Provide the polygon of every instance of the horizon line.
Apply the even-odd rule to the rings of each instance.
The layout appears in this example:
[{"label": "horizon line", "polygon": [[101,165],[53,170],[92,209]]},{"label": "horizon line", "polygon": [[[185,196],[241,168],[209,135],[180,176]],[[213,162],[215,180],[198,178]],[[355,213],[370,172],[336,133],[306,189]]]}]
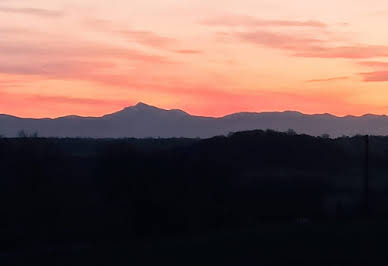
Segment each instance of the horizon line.
[{"label": "horizon line", "polygon": [[367,113],[360,115],[337,115],[330,113],[324,112],[326,113],[305,113],[300,111],[292,110],[286,110],[278,111],[280,110],[268,111],[242,111],[231,113],[221,116],[211,116],[197,115],[189,113],[181,109],[175,108],[171,109],[167,109],[148,104],[141,101],[134,105],[124,107],[117,111],[110,113],[104,114],[100,116],[85,116],[73,114],[55,117],[23,117],[15,115],[3,113],[0,113],[0,116],[6,116],[15,118],[20,119],[45,120],[54,120],[64,118],[76,117],[79,118],[102,118],[106,116],[115,114],[123,111],[129,108],[140,106],[146,106],[157,109],[165,111],[180,111],[185,113],[190,116],[194,117],[198,117],[218,119],[224,118],[230,116],[237,114],[258,114],[281,113],[296,113],[307,116],[312,116],[327,115],[336,118],[345,118],[349,117],[360,118],[367,116],[387,116],[387,114],[379,114]]}]

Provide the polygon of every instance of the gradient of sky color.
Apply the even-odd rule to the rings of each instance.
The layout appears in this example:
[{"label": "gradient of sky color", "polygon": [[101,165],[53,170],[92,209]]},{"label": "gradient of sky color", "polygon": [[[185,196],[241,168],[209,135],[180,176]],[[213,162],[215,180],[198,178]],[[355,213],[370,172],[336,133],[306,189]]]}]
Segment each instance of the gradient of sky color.
[{"label": "gradient of sky color", "polygon": [[133,0],[0,0],[0,112],[25,117],[55,117],[71,114],[96,116],[115,111],[140,101],[165,108],[179,108],[198,115],[220,116],[239,111],[272,111],[295,110],[307,113],[330,113],[338,115],[359,115],[367,113],[388,114],[388,36],[384,27],[388,24],[388,0],[330,0],[322,1],[300,0]]}]

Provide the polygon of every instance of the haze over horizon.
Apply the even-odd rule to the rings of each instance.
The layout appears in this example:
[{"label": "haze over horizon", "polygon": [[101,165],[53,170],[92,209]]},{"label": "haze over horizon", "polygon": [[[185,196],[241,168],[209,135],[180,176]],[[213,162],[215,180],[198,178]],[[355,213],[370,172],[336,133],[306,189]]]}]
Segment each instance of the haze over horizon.
[{"label": "haze over horizon", "polygon": [[287,1],[281,0],[228,0],[221,2],[202,0],[109,1],[44,0],[26,1],[0,0],[0,113],[33,118],[49,117],[53,118],[67,115],[96,116],[112,113],[141,101],[165,109],[180,109],[195,115],[218,117],[238,112],[297,111],[307,114],[329,113],[338,116],[372,114],[388,114],[386,85],[388,80],[388,37],[381,26],[388,22],[388,2],[379,0],[349,0],[320,2],[304,0]]}]

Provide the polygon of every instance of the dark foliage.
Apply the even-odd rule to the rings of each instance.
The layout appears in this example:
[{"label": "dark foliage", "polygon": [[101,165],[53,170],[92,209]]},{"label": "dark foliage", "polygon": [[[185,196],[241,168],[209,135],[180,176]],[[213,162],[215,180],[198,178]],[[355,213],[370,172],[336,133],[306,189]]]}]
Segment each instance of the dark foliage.
[{"label": "dark foliage", "polygon": [[[196,235],[225,230],[245,230],[267,222],[318,221],[328,219],[357,219],[360,215],[364,158],[364,139],[360,136],[335,139],[297,135],[292,132],[282,133],[271,131],[249,131],[204,140],[194,139],[128,139],[114,140],[21,138],[15,139],[0,139],[0,230],[3,249],[38,243],[49,243],[53,244],[113,242],[169,236]],[[388,174],[388,137],[371,137],[371,216],[384,217],[388,211],[388,184],[383,177]]]}]

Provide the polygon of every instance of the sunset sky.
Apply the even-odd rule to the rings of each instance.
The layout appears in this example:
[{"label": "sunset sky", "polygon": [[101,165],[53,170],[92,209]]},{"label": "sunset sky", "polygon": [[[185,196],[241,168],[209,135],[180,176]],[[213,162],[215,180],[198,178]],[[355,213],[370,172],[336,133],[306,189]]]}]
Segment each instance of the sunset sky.
[{"label": "sunset sky", "polygon": [[388,0],[329,0],[323,1],[299,0],[109,0],[0,0],[0,112],[25,117],[55,117],[72,114],[88,116],[97,116],[116,111],[140,101],[164,108],[178,108],[197,115],[220,116],[239,111],[273,111],[294,110],[306,113],[331,113],[335,115],[388,114]]}]

